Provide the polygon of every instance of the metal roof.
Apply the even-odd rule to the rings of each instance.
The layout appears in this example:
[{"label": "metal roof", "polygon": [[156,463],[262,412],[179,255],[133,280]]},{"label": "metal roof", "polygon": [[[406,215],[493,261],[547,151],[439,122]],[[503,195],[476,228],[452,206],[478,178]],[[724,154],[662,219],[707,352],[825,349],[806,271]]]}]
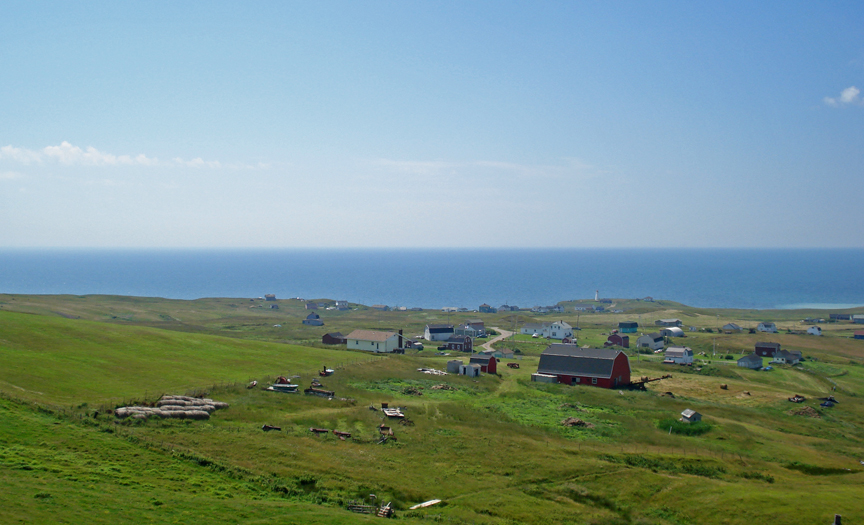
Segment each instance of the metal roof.
[{"label": "metal roof", "polygon": [[399,335],[394,332],[383,332],[364,330],[354,330],[344,338],[349,339],[377,342],[384,342],[394,336]]},{"label": "metal roof", "polygon": [[619,350],[594,348],[580,348],[572,345],[560,344],[551,344],[541,355],[537,373],[555,375],[575,375],[588,377],[611,378],[615,358],[623,352]]}]

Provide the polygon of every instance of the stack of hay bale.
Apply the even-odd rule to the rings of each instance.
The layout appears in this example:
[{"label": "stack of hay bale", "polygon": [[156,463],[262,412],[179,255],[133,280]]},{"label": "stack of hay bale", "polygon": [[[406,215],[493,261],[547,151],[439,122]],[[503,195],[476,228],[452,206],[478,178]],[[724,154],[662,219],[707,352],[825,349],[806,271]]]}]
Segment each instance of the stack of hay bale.
[{"label": "stack of hay bale", "polygon": [[211,413],[215,410],[228,407],[227,403],[215,401],[208,398],[195,398],[187,396],[171,396],[165,395],[156,403],[156,408],[138,406],[120,407],[115,410],[116,417],[120,418],[147,419],[151,417],[204,420],[209,418]]}]

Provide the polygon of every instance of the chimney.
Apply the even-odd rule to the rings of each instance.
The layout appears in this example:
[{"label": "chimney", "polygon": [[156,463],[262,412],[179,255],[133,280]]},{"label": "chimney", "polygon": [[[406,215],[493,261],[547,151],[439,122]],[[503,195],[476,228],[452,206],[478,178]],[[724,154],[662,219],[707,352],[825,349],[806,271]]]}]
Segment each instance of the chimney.
[{"label": "chimney", "polygon": [[399,336],[398,339],[398,348],[403,348],[403,331],[404,330],[400,329],[398,331]]}]

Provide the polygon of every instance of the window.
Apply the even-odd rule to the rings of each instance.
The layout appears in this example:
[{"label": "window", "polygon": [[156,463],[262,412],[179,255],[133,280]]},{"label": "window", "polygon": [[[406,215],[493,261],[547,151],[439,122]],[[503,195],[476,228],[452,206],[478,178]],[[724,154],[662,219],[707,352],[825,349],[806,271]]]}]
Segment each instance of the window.
[{"label": "window", "polygon": [[597,383],[597,378],[592,378],[592,385],[596,385]]},{"label": "window", "polygon": [[577,377],[575,377],[573,381],[573,382],[578,383],[582,382],[581,381],[581,378]]}]

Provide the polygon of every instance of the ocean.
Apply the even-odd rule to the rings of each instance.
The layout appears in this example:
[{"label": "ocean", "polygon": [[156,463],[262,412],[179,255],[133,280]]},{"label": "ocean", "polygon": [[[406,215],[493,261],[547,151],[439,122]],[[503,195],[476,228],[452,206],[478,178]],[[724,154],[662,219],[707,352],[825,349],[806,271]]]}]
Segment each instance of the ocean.
[{"label": "ocean", "polygon": [[475,309],[482,303],[520,306],[551,305],[559,301],[594,297],[631,298],[650,296],[700,307],[757,309],[776,308],[845,308],[864,305],[864,249],[395,249],[0,249],[0,293],[39,294],[106,294],[191,299],[207,297],[258,297],[271,292],[279,298],[338,299],[365,304],[433,308],[451,306]]}]

